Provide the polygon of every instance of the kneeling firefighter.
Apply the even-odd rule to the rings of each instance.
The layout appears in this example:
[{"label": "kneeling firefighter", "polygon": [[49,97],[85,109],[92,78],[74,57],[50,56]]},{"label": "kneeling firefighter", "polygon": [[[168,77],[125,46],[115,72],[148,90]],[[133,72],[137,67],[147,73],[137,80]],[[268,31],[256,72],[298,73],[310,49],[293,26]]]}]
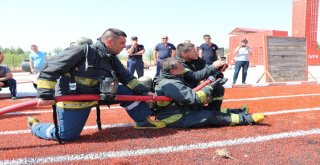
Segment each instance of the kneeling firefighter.
[{"label": "kneeling firefighter", "polygon": [[[28,123],[32,130],[33,134],[41,138],[46,139],[69,141],[78,139],[89,115],[91,108],[99,104],[109,104],[119,103],[114,100],[116,94],[125,95],[147,95],[156,96],[148,88],[144,86],[131,74],[127,71],[116,56],[125,47],[126,39],[126,35],[122,30],[112,28],[105,31],[95,44],[91,45],[83,45],[67,48],[62,53],[51,58],[39,76],[37,92],[38,92],[38,106],[52,105],[56,110],[58,118],[56,127],[51,123],[40,123],[38,119],[31,117],[28,118]],[[149,116],[153,113],[145,102],[135,101],[133,102],[120,102],[120,106],[124,107],[129,115],[136,123],[134,127],[138,129],[154,129],[166,127],[164,123],[151,120]],[[70,94],[100,94],[102,100],[98,103],[98,101],[65,101],[55,103],[54,96],[72,95]],[[118,85],[120,83],[123,85]]]}]

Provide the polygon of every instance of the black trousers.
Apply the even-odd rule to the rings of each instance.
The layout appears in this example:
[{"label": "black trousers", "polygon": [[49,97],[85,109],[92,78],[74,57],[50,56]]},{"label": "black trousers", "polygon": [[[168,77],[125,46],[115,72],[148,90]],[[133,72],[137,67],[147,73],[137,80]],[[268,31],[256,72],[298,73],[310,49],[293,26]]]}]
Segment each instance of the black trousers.
[{"label": "black trousers", "polygon": [[16,88],[17,84],[15,79],[11,78],[12,79],[9,79],[5,81],[3,81],[4,85],[3,87],[9,87],[10,92],[12,97],[16,97],[16,92],[17,94]]}]

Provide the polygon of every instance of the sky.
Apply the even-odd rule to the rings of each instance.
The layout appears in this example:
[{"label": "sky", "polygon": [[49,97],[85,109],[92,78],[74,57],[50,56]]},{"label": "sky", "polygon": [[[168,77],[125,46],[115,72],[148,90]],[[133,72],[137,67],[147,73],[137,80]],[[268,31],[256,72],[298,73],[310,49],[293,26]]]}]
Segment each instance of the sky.
[{"label": "sky", "polygon": [[1,8],[0,13],[1,26],[0,31],[0,45],[2,48],[11,47],[20,47],[25,50],[30,50],[30,45],[34,44],[38,45],[40,51],[51,52],[56,48],[65,48],[69,46],[69,43],[83,36],[88,37],[95,41],[106,29],[113,27],[125,31],[128,36],[126,44],[130,44],[130,37],[134,35],[138,37],[139,43],[144,45],[147,51],[153,49],[155,45],[161,41],[161,36],[168,35],[170,42],[176,45],[188,39],[197,46],[204,42],[202,38],[203,34],[210,34],[212,38],[212,42],[216,44],[220,47],[228,48],[229,34],[235,27],[288,31],[291,37],[292,7],[292,0],[192,0],[89,0],[0,0],[0,4]]}]

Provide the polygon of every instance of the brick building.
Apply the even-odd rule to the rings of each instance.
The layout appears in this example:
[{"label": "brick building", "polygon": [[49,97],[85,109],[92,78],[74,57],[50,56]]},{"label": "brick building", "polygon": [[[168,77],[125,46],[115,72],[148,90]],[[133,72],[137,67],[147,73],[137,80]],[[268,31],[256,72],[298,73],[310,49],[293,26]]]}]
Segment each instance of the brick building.
[{"label": "brick building", "polygon": [[292,27],[292,37],[305,37],[306,39],[306,43],[307,63],[310,65],[320,64],[320,52],[317,47],[317,41],[318,19],[318,10],[319,0],[293,0]]},{"label": "brick building", "polygon": [[[319,0],[293,0],[292,27],[292,37],[306,37],[306,47],[307,61],[308,65],[316,65],[320,64],[320,51],[317,47],[317,39],[318,17],[318,10]],[[264,65],[264,58],[266,57],[265,50],[265,37],[269,36],[288,37],[288,31],[272,30],[268,30],[245,28],[236,28],[230,32],[229,43],[229,47],[230,53],[227,60],[231,64],[235,62],[233,60],[234,56],[233,51],[235,50],[236,46],[238,46],[242,40],[246,38],[249,42],[249,46],[253,49],[253,54],[250,58],[251,65]]]}]

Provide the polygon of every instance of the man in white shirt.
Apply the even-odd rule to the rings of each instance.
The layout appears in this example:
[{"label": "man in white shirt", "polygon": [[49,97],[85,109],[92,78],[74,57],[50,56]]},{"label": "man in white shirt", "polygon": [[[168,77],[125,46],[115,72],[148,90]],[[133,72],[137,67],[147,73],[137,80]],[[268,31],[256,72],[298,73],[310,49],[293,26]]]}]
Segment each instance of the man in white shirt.
[{"label": "man in white shirt", "polygon": [[233,77],[233,84],[235,84],[237,80],[240,69],[242,68],[242,84],[246,84],[247,71],[249,66],[249,55],[253,54],[252,53],[252,49],[247,45],[248,43],[249,42],[245,39],[241,41],[241,45],[238,46],[233,53],[237,55],[234,58],[236,62],[235,67],[235,71]]}]

